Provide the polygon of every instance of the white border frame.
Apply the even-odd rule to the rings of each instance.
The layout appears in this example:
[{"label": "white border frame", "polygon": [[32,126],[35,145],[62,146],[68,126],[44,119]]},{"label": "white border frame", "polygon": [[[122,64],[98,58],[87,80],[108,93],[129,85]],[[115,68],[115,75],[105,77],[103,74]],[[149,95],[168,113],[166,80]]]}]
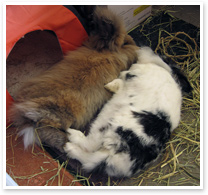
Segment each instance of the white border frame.
[{"label": "white border frame", "polygon": [[[1,59],[3,59],[2,63],[3,65],[3,85],[2,90],[3,88],[3,116],[2,126],[3,142],[3,173],[3,189],[149,189],[163,189],[167,190],[172,189],[181,189],[192,190],[188,193],[197,193],[194,189],[203,189],[204,180],[204,176],[203,172],[204,168],[203,165],[204,161],[203,154],[203,143],[204,131],[203,133],[204,125],[203,116],[204,112],[203,105],[203,92],[204,88],[203,84],[204,80],[203,75],[204,71],[203,62],[203,46],[204,48],[203,41],[203,15],[204,17],[203,8],[203,1],[198,2],[186,1],[173,1],[175,2],[169,1],[130,1],[108,1],[110,0],[99,2],[91,2],[87,1],[86,3],[82,1],[57,1],[59,2],[53,1],[44,1],[38,0],[36,1],[6,1],[2,2],[3,16],[3,38],[2,36],[3,44],[3,55]],[[74,5],[72,4],[79,5],[83,4],[106,5],[110,4],[125,5],[137,4],[144,5],[144,4],[151,5],[200,5],[200,56],[201,54],[200,61],[200,120],[200,165],[201,163],[200,170],[200,186],[100,186],[102,187],[96,186],[91,187],[87,186],[76,187],[72,186],[13,186],[6,186],[6,5],[22,5],[20,4],[27,5],[41,5],[45,4],[52,5],[65,5],[69,4]],[[158,191],[154,191],[155,194]]]}]

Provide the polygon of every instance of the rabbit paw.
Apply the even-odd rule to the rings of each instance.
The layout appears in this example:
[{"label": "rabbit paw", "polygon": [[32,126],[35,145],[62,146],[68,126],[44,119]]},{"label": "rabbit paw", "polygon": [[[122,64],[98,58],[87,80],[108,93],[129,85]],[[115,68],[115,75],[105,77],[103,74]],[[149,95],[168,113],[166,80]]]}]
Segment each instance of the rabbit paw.
[{"label": "rabbit paw", "polygon": [[79,145],[84,141],[85,137],[85,136],[81,131],[69,128],[67,131],[68,135],[68,137],[67,135],[69,141],[72,143],[78,144]]},{"label": "rabbit paw", "polygon": [[80,156],[81,150],[81,149],[75,144],[68,142],[67,142],[64,147],[64,150],[67,154],[67,156],[73,159],[77,159],[78,157],[79,154]]}]

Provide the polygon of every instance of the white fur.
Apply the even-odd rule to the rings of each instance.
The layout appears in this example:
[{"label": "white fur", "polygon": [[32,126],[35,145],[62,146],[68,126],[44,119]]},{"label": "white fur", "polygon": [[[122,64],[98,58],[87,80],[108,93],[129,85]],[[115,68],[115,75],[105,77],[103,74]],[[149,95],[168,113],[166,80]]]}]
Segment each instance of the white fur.
[{"label": "white fur", "polygon": [[[151,63],[158,64],[156,65],[160,66],[165,69],[169,72],[171,73],[171,69],[159,56],[155,55],[153,51],[152,52],[151,48],[147,47],[141,47],[140,50],[137,51],[138,55],[138,62],[136,63],[142,64]],[[131,69],[133,70],[133,66]]]},{"label": "white fur", "polygon": [[36,141],[34,129],[31,125],[30,127],[27,127],[21,130],[18,134],[19,136],[23,136],[24,148],[26,149]]},{"label": "white fur", "polygon": [[[138,51],[139,57],[138,63],[133,65],[129,70],[121,73],[119,78],[104,86],[109,90],[115,93],[111,100],[107,103],[91,126],[89,135],[85,136],[80,131],[72,129],[68,129],[69,136],[68,134],[69,141],[64,148],[69,157],[79,160],[87,171],[91,171],[102,162],[106,163],[106,171],[109,176],[132,176],[132,167],[135,161],[131,159],[130,153],[124,152],[117,152],[123,143],[124,144],[120,135],[115,131],[121,126],[124,130],[131,129],[138,137],[142,138],[142,144],[148,146],[158,142],[151,136],[147,135],[144,131],[143,125],[138,123],[138,119],[133,116],[132,111],[139,112],[146,111],[155,114],[160,110],[168,114],[170,125],[171,123],[171,132],[178,126],[180,118],[180,112],[182,99],[181,90],[180,88],[171,75],[171,70],[167,64],[166,64],[148,48],[143,48]],[[137,76],[129,80],[125,80],[126,74],[130,73]]]},{"label": "white fur", "polygon": [[36,122],[38,121],[38,118],[39,120],[41,116],[40,113],[34,108],[38,106],[33,102],[25,101],[24,103],[20,104],[15,104],[15,107],[19,110],[20,110],[25,113],[25,117],[26,117]]}]

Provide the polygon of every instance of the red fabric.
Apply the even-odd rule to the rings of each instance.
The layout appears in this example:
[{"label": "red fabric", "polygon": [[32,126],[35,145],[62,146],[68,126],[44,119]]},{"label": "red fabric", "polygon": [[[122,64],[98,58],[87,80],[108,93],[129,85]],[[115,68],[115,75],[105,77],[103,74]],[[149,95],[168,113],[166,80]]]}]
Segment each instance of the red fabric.
[{"label": "red fabric", "polygon": [[26,34],[32,31],[39,30],[51,30],[55,32],[57,36],[61,46],[63,53],[65,53],[70,50],[73,50],[82,44],[83,40],[85,40],[88,36],[84,28],[76,16],[68,9],[61,5],[7,5],[6,10],[6,52],[7,56],[17,41]]},{"label": "red fabric", "polygon": [[[61,47],[64,54],[68,51],[74,50],[81,45],[83,41],[88,37],[87,33],[82,25],[76,16],[68,9],[61,5],[7,5],[6,8],[6,55],[7,57],[17,41],[21,38],[26,34],[32,31],[39,30],[51,30],[55,32],[59,41]],[[12,98],[6,90],[7,109],[12,102]]]}]

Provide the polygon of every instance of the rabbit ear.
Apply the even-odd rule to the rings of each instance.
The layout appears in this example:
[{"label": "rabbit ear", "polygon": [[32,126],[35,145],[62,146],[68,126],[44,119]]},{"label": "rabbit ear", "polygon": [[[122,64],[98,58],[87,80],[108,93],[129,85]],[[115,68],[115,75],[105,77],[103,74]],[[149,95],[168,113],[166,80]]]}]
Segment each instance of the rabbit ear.
[{"label": "rabbit ear", "polygon": [[116,47],[121,47],[124,43],[124,39],[126,35],[126,32],[124,24],[122,19],[110,10],[108,8],[104,7],[97,6],[94,12],[92,17],[92,21],[89,26],[90,26],[90,35],[88,44],[92,47],[99,51],[106,49],[113,51],[114,51],[118,48]]},{"label": "rabbit ear", "polygon": [[96,6],[97,5],[74,5],[75,9],[79,12],[80,15],[88,20],[91,19],[91,15],[92,15]]},{"label": "rabbit ear", "polygon": [[122,29],[125,33],[126,32],[124,27],[123,20],[118,16],[106,7],[101,6],[97,6],[94,12],[93,19],[94,28],[92,29],[92,33],[97,34],[98,34],[104,39],[108,39],[109,41],[112,37],[117,35],[117,37],[119,33],[122,33]]},{"label": "rabbit ear", "polygon": [[120,79],[116,79],[111,82],[105,85],[104,87],[108,90],[114,93],[119,92],[117,91],[121,89],[123,85],[123,81]]}]

